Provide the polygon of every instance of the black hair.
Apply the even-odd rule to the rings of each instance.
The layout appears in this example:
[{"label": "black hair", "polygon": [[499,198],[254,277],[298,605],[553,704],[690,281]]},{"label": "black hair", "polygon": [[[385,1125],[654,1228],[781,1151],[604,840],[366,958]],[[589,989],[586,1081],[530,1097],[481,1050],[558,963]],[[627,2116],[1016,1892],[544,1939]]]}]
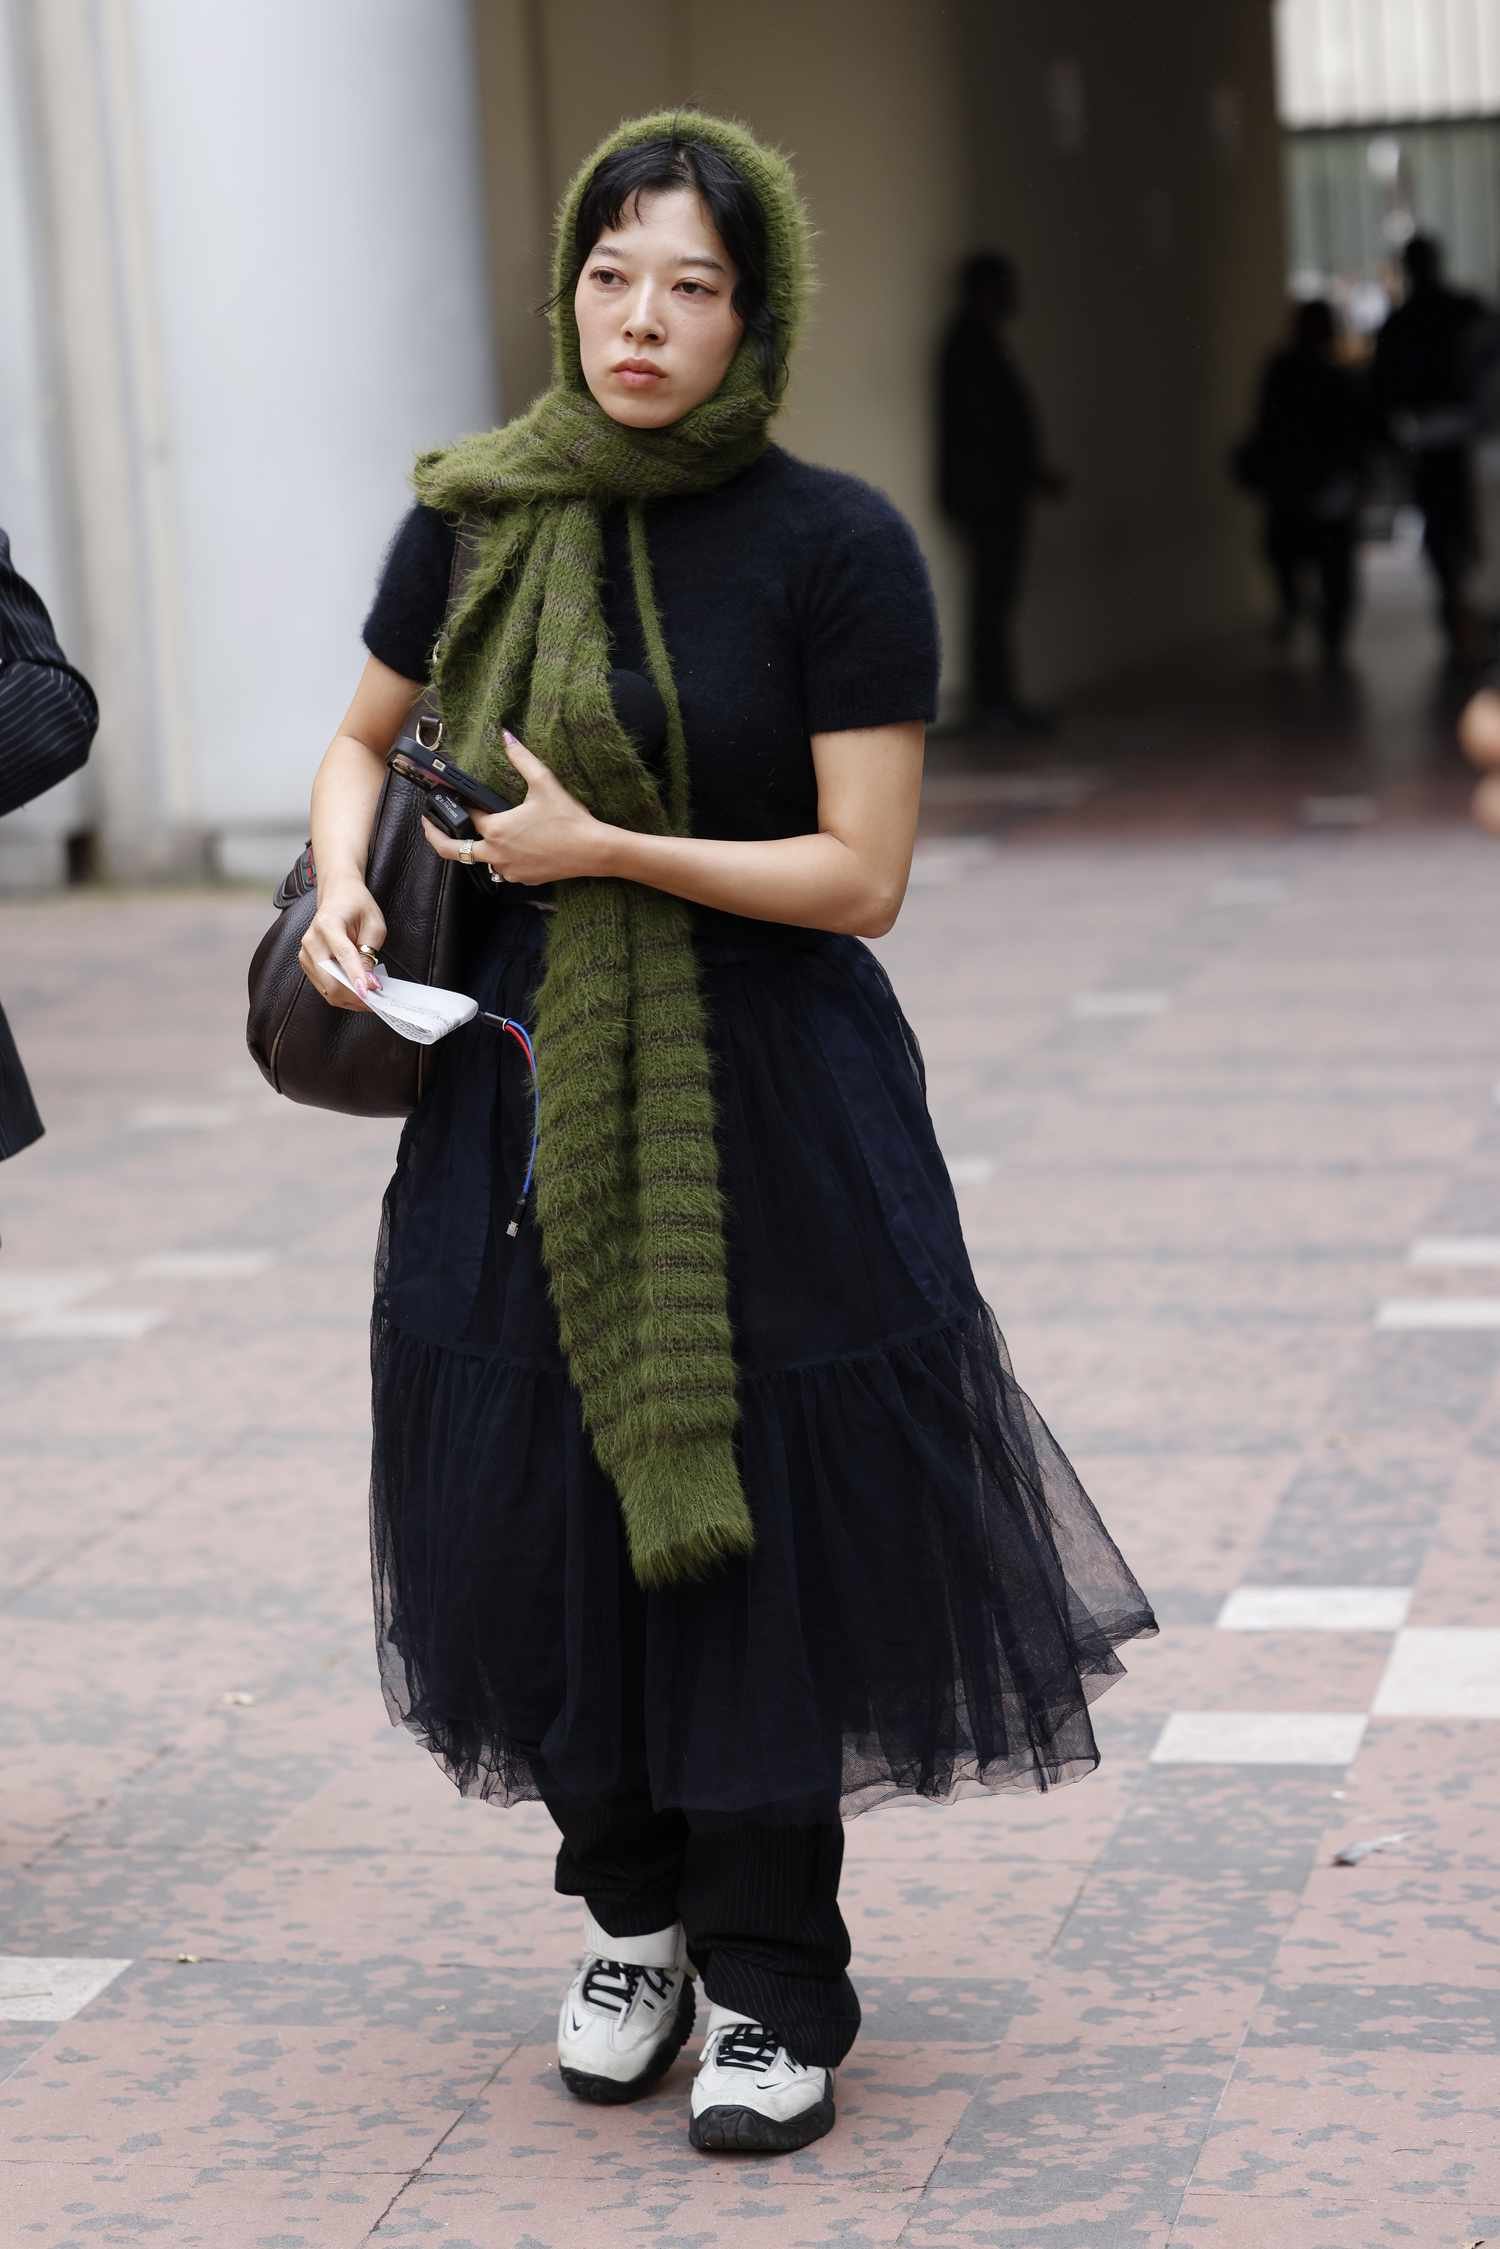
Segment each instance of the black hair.
[{"label": "black hair", "polygon": [[1436,236],[1419,232],[1409,237],[1402,250],[1402,259],[1410,285],[1415,288],[1432,286],[1442,278],[1444,260],[1442,244]]},{"label": "black hair", "polygon": [[778,397],[786,382],[789,342],[767,299],[767,229],[760,201],[726,154],[707,141],[671,134],[635,144],[604,157],[589,178],[578,205],[569,269],[562,287],[547,305],[548,311],[573,290],[587,258],[602,235],[619,224],[626,208],[642,194],[688,187],[699,195],[739,274],[731,300],[760,356],[763,383],[770,397]]},{"label": "black hair", "polygon": [[1325,298],[1311,298],[1295,303],[1292,314],[1292,347],[1300,353],[1316,356],[1327,355],[1336,343],[1339,331],[1338,318],[1333,304]]}]

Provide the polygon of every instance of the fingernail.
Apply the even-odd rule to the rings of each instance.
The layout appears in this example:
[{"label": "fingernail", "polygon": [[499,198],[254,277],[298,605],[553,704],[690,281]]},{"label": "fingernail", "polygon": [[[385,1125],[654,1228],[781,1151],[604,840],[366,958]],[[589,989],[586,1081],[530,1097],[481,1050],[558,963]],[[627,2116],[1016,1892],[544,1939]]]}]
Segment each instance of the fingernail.
[{"label": "fingernail", "polygon": [[502,727],[503,740],[509,745],[514,746],[517,738],[511,733],[509,729]]}]

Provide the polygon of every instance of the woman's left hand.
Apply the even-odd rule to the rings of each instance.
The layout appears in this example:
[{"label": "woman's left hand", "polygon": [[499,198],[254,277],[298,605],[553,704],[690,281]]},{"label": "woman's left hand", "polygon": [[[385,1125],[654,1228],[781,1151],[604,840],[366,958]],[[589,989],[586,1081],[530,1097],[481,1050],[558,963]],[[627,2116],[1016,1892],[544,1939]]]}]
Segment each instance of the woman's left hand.
[{"label": "woman's left hand", "polygon": [[[509,760],[528,786],[523,802],[501,814],[472,810],[469,816],[479,838],[468,855],[473,863],[487,865],[503,880],[534,885],[598,872],[605,826],[563,787],[546,765],[506,731],[504,738]],[[446,835],[424,816],[422,825],[431,848],[445,859],[464,860],[465,844]]]}]

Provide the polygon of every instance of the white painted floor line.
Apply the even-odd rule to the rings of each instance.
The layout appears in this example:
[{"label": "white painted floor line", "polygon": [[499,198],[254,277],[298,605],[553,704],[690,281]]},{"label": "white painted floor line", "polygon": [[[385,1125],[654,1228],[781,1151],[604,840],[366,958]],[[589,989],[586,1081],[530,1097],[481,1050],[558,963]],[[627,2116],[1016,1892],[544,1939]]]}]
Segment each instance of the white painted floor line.
[{"label": "white painted floor line", "polygon": [[117,1276],[103,1268],[41,1269],[0,1265],[0,1318],[58,1310],[111,1286]]},{"label": "white painted floor line", "polygon": [[137,1261],[132,1270],[141,1277],[159,1279],[220,1279],[253,1277],[269,1269],[275,1261],[274,1254],[268,1250],[204,1249],[158,1252]]},{"label": "white painted floor line", "polygon": [[1500,1718],[1500,1629],[1460,1627],[1410,1627],[1398,1633],[1372,1706],[1372,1716],[1384,1717]]},{"label": "white painted floor line", "polygon": [[1298,1630],[1397,1632],[1405,1623],[1413,1594],[1410,1587],[1322,1586],[1245,1586],[1239,1587],[1227,1597],[1215,1622],[1221,1629],[1245,1631]]},{"label": "white painted floor line", "polygon": [[993,1160],[985,1157],[960,1157],[952,1160],[949,1165],[950,1180],[957,1186],[986,1184],[993,1178],[996,1166]]},{"label": "white painted floor line", "polygon": [[167,1314],[159,1309],[130,1308],[62,1309],[29,1317],[7,1330],[11,1339],[66,1341],[108,1340],[119,1341],[137,1340],[164,1323]]},{"label": "white painted floor line", "polygon": [[1073,1018],[1085,1020],[1152,1016],[1164,1012],[1169,1005],[1170,995],[1162,990],[1104,990],[1077,992],[1069,1003]]},{"label": "white painted floor line", "polygon": [[1175,1711],[1166,1722],[1151,1754],[1152,1763],[1346,1765],[1356,1756],[1367,1722],[1364,1712],[1228,1711]]},{"label": "white painted floor line", "polygon": [[1328,827],[1361,826],[1375,821],[1379,807],[1376,799],[1366,794],[1310,796],[1300,801],[1299,816],[1304,825]]},{"label": "white painted floor line", "polygon": [[1378,1307],[1375,1320],[1376,1328],[1392,1330],[1490,1330],[1500,1328],[1500,1298],[1445,1299],[1441,1298],[1391,1299]]},{"label": "white painted floor line", "polygon": [[1208,894],[1208,904],[1221,907],[1259,906],[1281,902],[1287,895],[1288,887],[1285,882],[1274,878],[1230,878],[1215,885]]},{"label": "white painted floor line", "polygon": [[223,1128],[234,1122],[236,1111],[227,1105],[183,1102],[146,1104],[131,1112],[126,1120],[127,1127],[134,1131],[207,1130]]},{"label": "white painted floor line", "polygon": [[984,839],[960,839],[952,841],[917,847],[908,879],[911,886],[936,887],[964,881],[990,869],[999,855],[994,847]]},{"label": "white painted floor line", "polygon": [[1480,1267],[1500,1267],[1500,1237],[1421,1237],[1410,1246],[1408,1262],[1416,1266],[1473,1268]]},{"label": "white painted floor line", "polygon": [[53,2023],[70,2020],[133,1963],[129,1960],[0,1955],[0,2021]]}]

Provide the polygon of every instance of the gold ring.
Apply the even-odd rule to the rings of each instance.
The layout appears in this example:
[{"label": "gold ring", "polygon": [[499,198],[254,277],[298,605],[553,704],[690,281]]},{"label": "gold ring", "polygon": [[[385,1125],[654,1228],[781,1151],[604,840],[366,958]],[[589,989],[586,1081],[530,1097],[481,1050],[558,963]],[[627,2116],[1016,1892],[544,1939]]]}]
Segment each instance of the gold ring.
[{"label": "gold ring", "polygon": [[460,856],[465,866],[472,866],[474,859],[475,838],[468,838],[463,840],[460,846]]},{"label": "gold ring", "polygon": [[375,949],[367,945],[362,944],[357,948],[361,954],[373,961],[377,961],[379,956]]}]

